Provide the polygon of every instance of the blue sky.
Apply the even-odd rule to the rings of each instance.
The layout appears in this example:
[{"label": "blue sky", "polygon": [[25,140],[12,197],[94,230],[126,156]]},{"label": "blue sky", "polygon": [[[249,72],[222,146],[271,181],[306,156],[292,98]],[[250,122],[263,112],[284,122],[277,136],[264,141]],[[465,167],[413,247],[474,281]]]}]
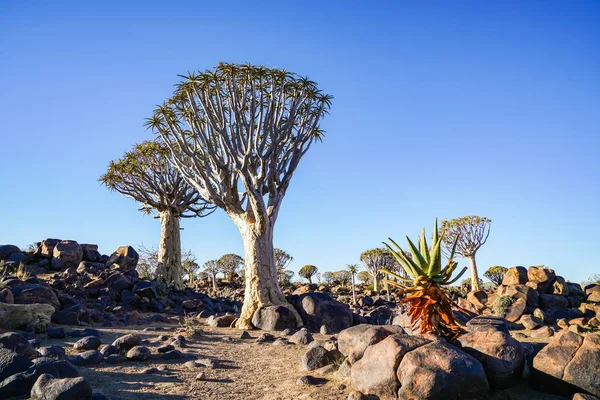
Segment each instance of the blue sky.
[{"label": "blue sky", "polygon": [[[50,236],[96,244],[107,254],[122,244],[157,244],[160,222],[137,211],[135,202],[103,188],[97,180],[111,159],[118,158],[135,143],[152,138],[142,125],[155,106],[169,96],[180,73],[214,67],[219,61],[257,63],[286,69],[308,76],[334,97],[331,113],[322,123],[328,135],[306,155],[294,176],[276,225],[275,245],[294,255],[293,271],[310,262],[322,271],[339,269],[358,260],[361,251],[378,246],[389,236],[402,242],[405,234],[415,238],[424,225],[429,231],[435,220],[475,214],[492,218],[492,233],[476,257],[482,272],[492,265],[548,265],[571,281],[580,281],[600,271],[596,234],[600,205],[600,5],[597,1],[319,2],[205,2],[197,1],[59,2],[0,0],[0,211],[0,242],[23,246]],[[231,252],[243,253],[239,232],[225,214],[220,211],[207,218],[184,220],[181,242],[203,261]]]}]

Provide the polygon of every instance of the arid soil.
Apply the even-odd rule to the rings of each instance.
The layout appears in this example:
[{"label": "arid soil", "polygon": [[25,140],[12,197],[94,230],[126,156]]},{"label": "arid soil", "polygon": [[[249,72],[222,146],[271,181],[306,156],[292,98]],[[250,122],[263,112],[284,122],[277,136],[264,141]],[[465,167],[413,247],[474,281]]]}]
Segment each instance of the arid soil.
[{"label": "arid soil", "polygon": [[[188,336],[188,346],[179,350],[199,358],[208,358],[218,361],[217,369],[198,367],[191,369],[184,365],[187,360],[163,361],[155,348],[171,341],[162,342],[158,339],[159,335],[173,336],[180,333],[185,335],[183,328],[172,324],[156,324],[122,328],[100,328],[103,344],[109,344],[118,337],[126,334],[135,333],[152,342],[148,346],[154,351],[151,359],[145,362],[126,361],[117,365],[103,364],[96,366],[78,368],[81,374],[88,379],[95,392],[103,393],[113,400],[169,400],[190,399],[213,400],[261,399],[266,400],[291,400],[300,399],[331,400],[346,399],[351,390],[349,382],[339,380],[335,374],[324,375],[328,382],[319,386],[296,385],[298,378],[309,373],[302,370],[301,359],[306,347],[299,345],[276,346],[270,343],[258,344],[255,340],[263,331],[250,331],[252,339],[239,339],[241,331],[234,329],[202,326],[203,333],[198,336]],[[525,385],[509,390],[511,400],[562,400],[565,398],[532,391]],[[80,338],[47,339],[42,336],[42,345],[62,345],[70,356],[74,355],[73,344]],[[151,374],[142,372],[149,367],[166,368],[158,373]],[[195,380],[199,372],[205,372],[205,380]],[[325,336],[315,333],[314,340],[325,340]],[[491,394],[489,399],[502,399],[507,398]],[[320,376],[312,371],[312,376]],[[271,332],[277,337],[278,332]],[[82,327],[71,327],[78,330]]]}]

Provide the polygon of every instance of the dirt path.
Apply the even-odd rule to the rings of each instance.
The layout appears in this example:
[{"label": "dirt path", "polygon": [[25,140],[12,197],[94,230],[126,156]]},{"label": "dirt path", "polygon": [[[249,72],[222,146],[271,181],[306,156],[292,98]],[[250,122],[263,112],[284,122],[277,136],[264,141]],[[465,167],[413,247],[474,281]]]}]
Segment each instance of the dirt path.
[{"label": "dirt path", "polygon": [[[172,325],[153,325],[161,331],[143,331],[148,326],[128,327],[124,329],[100,328],[103,344],[109,344],[118,337],[130,333],[135,333],[152,342],[148,347],[154,352],[152,358],[145,362],[134,362],[126,361],[117,365],[103,365],[78,368],[81,374],[89,380],[95,392],[103,393],[113,400],[178,400],[183,399],[230,400],[243,399],[286,400],[303,399],[334,400],[347,398],[349,391],[331,375],[327,376],[330,382],[318,387],[296,386],[297,379],[307,373],[302,370],[301,361],[306,346],[259,344],[253,339],[239,340],[240,331],[236,329],[203,327],[202,337],[188,339],[188,346],[180,351],[192,354],[197,358],[209,358],[217,361],[219,366],[215,369],[197,368],[191,370],[184,366],[185,360],[164,361],[157,356],[156,348],[166,343],[157,339],[159,335],[175,336],[176,330],[165,331],[160,328],[174,329]],[[63,345],[70,355],[74,355],[72,346],[78,338],[70,338],[66,340],[42,339],[42,345]],[[142,374],[143,369],[165,365],[168,370],[155,374]],[[206,378],[200,382],[194,379],[200,371],[205,372]],[[255,339],[262,332],[249,332]],[[318,340],[326,337],[316,334],[314,338]]]}]

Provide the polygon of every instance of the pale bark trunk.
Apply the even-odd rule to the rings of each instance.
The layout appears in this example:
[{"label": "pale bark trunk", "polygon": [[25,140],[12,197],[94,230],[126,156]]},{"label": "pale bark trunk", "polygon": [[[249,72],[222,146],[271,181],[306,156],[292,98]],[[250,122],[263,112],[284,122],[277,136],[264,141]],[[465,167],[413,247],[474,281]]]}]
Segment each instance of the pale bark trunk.
[{"label": "pale bark trunk", "polygon": [[158,255],[158,264],[156,272],[157,277],[167,283],[168,286],[179,289],[183,288],[183,270],[181,262],[180,220],[180,216],[171,211],[160,211],[161,231]]},{"label": "pale bark trunk", "polygon": [[216,275],[217,274],[212,274],[212,279],[213,289],[215,292],[215,293],[217,292]]},{"label": "pale bark trunk", "polygon": [[352,289],[353,303],[355,306],[357,302],[356,297],[355,282],[355,278],[353,273],[352,276]]},{"label": "pale bark trunk", "polygon": [[240,231],[244,243],[245,259],[245,295],[242,310],[236,326],[241,329],[252,329],[251,321],[255,311],[261,307],[274,305],[287,307],[295,315],[298,327],[302,326],[302,319],[292,305],[288,303],[280,288],[274,260],[273,245],[273,226],[263,226],[262,232],[258,232],[258,223],[239,218],[235,221]]},{"label": "pale bark trunk", "polygon": [[375,274],[374,276],[373,274],[374,286],[374,290],[376,294],[379,294],[380,290],[380,285],[379,274]]},{"label": "pale bark trunk", "polygon": [[471,291],[475,291],[480,290],[478,274],[475,258],[474,254],[473,256],[469,257],[471,269]]}]

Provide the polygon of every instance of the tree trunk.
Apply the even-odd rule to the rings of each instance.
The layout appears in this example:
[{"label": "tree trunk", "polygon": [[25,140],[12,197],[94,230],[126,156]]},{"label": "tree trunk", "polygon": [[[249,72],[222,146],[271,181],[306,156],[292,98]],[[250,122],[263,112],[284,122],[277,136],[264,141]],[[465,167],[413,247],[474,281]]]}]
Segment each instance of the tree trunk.
[{"label": "tree trunk", "polygon": [[473,255],[469,257],[471,268],[471,291],[475,291],[480,290],[478,274],[477,267],[475,259],[475,255]]},{"label": "tree trunk", "polygon": [[161,223],[161,231],[158,255],[158,263],[156,273],[156,277],[167,283],[168,286],[180,289],[184,288],[183,281],[183,275],[184,273],[181,262],[180,220],[180,216],[171,211],[161,211],[159,215]]},{"label": "tree trunk", "polygon": [[212,279],[213,289],[215,292],[215,296],[217,291],[216,277],[216,273],[214,273],[212,275]]},{"label": "tree trunk", "polygon": [[376,294],[379,294],[380,290],[380,285],[379,274],[377,273],[373,275],[374,286],[374,290]]},{"label": "tree trunk", "polygon": [[312,278],[313,277],[309,276],[307,278],[309,284],[312,284]]},{"label": "tree trunk", "polygon": [[245,294],[243,306],[236,327],[242,329],[252,329],[251,321],[255,311],[261,307],[274,305],[287,307],[295,315],[298,327],[302,326],[302,320],[298,313],[292,305],[288,303],[280,288],[274,260],[273,243],[273,227],[263,223],[262,230],[256,222],[243,218],[238,218],[234,220],[240,231],[244,243],[245,259]]},{"label": "tree trunk", "polygon": [[352,276],[352,289],[353,303],[355,306],[357,302],[356,298],[355,283],[355,278],[353,273]]}]

